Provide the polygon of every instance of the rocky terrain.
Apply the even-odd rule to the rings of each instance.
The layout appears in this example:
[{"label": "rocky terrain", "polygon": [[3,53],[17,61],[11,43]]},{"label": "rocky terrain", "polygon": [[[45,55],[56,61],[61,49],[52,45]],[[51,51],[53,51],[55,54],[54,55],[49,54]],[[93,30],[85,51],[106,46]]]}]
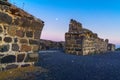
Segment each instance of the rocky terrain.
[{"label": "rocky terrain", "polygon": [[40,52],[41,58],[40,56],[39,66],[41,66],[49,70],[48,74],[44,74],[44,77],[43,75],[38,77],[36,80],[120,80],[120,52],[108,52],[104,54],[100,54],[92,55],[83,56],[69,55],[59,51],[49,51],[45,52]]}]

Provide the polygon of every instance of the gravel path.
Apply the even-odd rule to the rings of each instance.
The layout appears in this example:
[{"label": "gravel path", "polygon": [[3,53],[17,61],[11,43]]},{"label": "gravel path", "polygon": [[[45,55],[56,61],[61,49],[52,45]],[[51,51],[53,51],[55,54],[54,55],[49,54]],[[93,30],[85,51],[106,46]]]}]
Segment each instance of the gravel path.
[{"label": "gravel path", "polygon": [[120,52],[111,52],[104,54],[91,55],[85,56],[79,56],[66,54],[62,52],[58,51],[46,51],[48,52],[43,51],[45,52],[40,52],[40,62],[39,60],[38,65],[45,68],[49,70],[49,72],[48,73],[44,73],[38,76],[37,75],[37,80],[120,80]]}]

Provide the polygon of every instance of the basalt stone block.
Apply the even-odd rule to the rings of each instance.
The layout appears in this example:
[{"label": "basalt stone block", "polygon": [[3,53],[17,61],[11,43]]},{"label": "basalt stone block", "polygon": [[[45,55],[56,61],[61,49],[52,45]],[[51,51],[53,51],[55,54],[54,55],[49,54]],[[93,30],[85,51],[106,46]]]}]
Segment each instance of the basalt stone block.
[{"label": "basalt stone block", "polygon": [[7,70],[12,69],[18,68],[18,65],[14,64],[10,64],[12,65],[7,65],[5,69]]},{"label": "basalt stone block", "polygon": [[16,17],[14,20],[13,24],[16,25],[20,25],[20,21],[21,23],[20,18]]},{"label": "basalt stone block", "polygon": [[26,62],[37,62],[39,57],[39,54],[37,53],[28,53],[27,57],[25,61]]},{"label": "basalt stone block", "polygon": [[33,20],[35,18],[31,15],[26,17],[30,20]]},{"label": "basalt stone block", "polygon": [[37,53],[28,53],[29,58],[38,58],[39,56],[39,54]]},{"label": "basalt stone block", "polygon": [[2,37],[0,35],[0,41],[2,41]]},{"label": "basalt stone block", "polygon": [[3,23],[11,24],[12,22],[12,17],[5,13],[1,12],[0,13],[0,23],[4,22]]},{"label": "basalt stone block", "polygon": [[25,45],[21,45],[21,51],[24,52],[25,51],[26,52],[31,51],[31,46]]},{"label": "basalt stone block", "polygon": [[40,27],[44,26],[43,25],[43,24],[37,21],[32,21],[31,26],[36,30],[40,30]]},{"label": "basalt stone block", "polygon": [[15,51],[19,51],[19,45],[17,44],[12,44],[12,50]]},{"label": "basalt stone block", "polygon": [[10,47],[9,45],[3,45],[1,46],[0,47],[0,52],[5,52],[9,51]]},{"label": "basalt stone block", "polygon": [[0,33],[4,32],[3,31],[1,24],[0,27]]},{"label": "basalt stone block", "polygon": [[40,39],[40,33],[42,32],[38,31],[35,31],[34,34],[34,39]]},{"label": "basalt stone block", "polygon": [[20,43],[28,43],[28,40],[26,39],[20,39]]},{"label": "basalt stone block", "polygon": [[1,63],[11,63],[15,62],[16,58],[14,55],[10,55],[6,56],[1,59]]},{"label": "basalt stone block", "polygon": [[24,37],[24,33],[23,30],[16,30],[16,35],[19,37]]},{"label": "basalt stone block", "polygon": [[29,64],[25,64],[21,65],[21,67],[27,67],[31,65]]},{"label": "basalt stone block", "polygon": [[34,40],[30,39],[29,42],[31,45],[39,45],[39,42],[36,40]]},{"label": "basalt stone block", "polygon": [[16,34],[16,30],[19,28],[15,26],[9,26],[8,30],[8,34],[12,36],[15,36]]},{"label": "basalt stone block", "polygon": [[14,7],[15,8],[11,7],[13,8],[10,8],[10,11],[12,15],[14,15],[19,12],[19,9]]},{"label": "basalt stone block", "polygon": [[39,50],[39,46],[33,46],[32,50],[34,51],[38,51]]},{"label": "basalt stone block", "polygon": [[27,31],[26,33],[26,37],[33,37],[33,32],[31,31]]},{"label": "basalt stone block", "polygon": [[17,58],[17,62],[23,62],[24,58],[25,58],[25,54],[18,54]]},{"label": "basalt stone block", "polygon": [[26,27],[30,27],[31,25],[30,24],[30,20],[29,20],[26,18],[21,18],[22,23],[21,26]]},{"label": "basalt stone block", "polygon": [[12,38],[10,37],[6,37],[5,36],[4,41],[8,43],[12,42]]}]

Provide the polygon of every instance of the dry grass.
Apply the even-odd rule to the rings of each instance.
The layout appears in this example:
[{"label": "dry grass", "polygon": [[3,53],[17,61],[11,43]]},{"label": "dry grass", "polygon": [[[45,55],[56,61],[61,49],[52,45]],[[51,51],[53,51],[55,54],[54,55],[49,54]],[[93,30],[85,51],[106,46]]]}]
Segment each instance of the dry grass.
[{"label": "dry grass", "polygon": [[16,78],[20,78],[28,76],[27,75],[27,73],[33,73],[40,72],[38,73],[47,72],[47,70],[40,67],[29,66],[31,67],[26,67],[14,69],[11,69],[6,71],[0,72],[0,80],[15,80]]}]

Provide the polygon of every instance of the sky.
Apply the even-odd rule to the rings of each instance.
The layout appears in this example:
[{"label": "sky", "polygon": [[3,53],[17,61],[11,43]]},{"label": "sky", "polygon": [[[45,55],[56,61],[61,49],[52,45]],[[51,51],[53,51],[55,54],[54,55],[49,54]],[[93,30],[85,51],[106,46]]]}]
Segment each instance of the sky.
[{"label": "sky", "polygon": [[65,32],[68,32],[70,19],[74,19],[81,23],[82,23],[83,27],[91,30],[95,33],[97,33],[99,37],[105,39],[109,39],[109,42],[112,43],[117,44],[115,45],[120,46],[120,0],[9,0],[9,2],[23,9],[29,13],[33,15],[38,18],[39,18],[45,22],[45,25],[42,32],[41,37],[42,39],[46,39],[56,41],[64,41],[64,36]]}]

